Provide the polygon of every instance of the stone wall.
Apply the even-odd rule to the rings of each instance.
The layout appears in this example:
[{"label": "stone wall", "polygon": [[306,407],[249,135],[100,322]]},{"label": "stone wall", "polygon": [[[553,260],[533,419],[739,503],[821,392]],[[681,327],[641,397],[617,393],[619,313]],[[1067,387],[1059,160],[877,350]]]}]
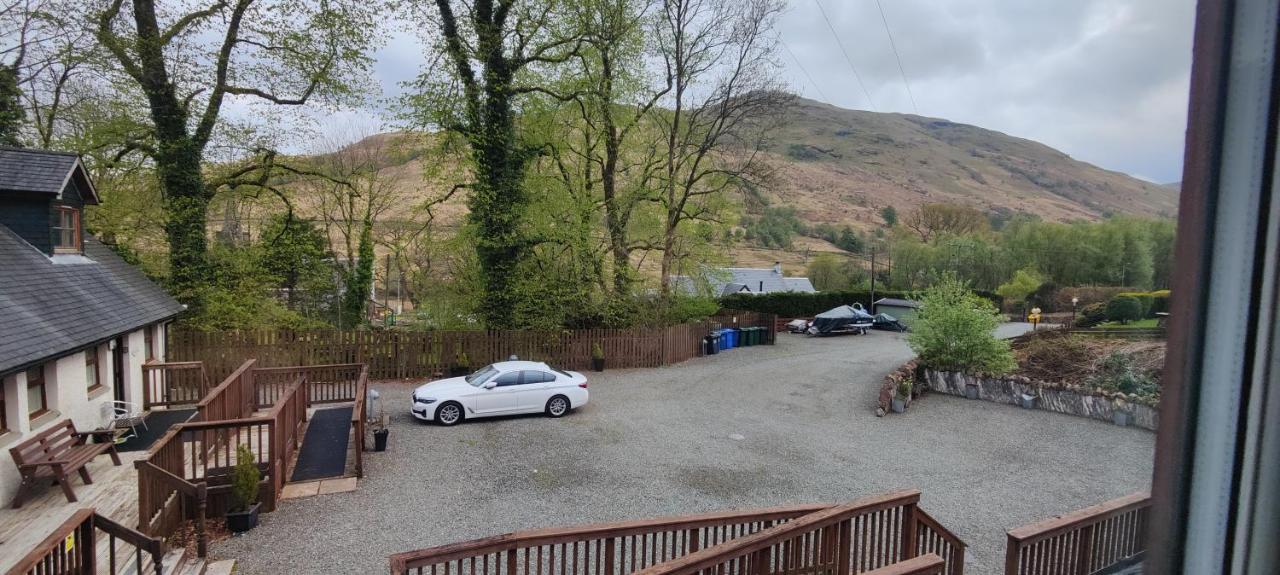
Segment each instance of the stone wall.
[{"label": "stone wall", "polygon": [[1105,394],[1083,388],[1073,387],[1056,387],[1021,377],[991,377],[955,372],[947,372],[923,369],[921,386],[931,391],[965,397],[968,386],[973,385],[977,393],[977,399],[1020,406],[1024,394],[1034,397],[1033,408],[1114,422],[1118,413],[1130,415],[1130,425],[1154,431],[1158,424],[1158,407],[1127,400],[1119,394]]}]

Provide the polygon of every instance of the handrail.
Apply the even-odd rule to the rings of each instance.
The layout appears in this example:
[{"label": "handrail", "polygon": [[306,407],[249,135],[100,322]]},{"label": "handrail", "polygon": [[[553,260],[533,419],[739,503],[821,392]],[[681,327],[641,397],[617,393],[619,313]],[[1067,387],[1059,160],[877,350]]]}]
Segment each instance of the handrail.
[{"label": "handrail", "polygon": [[[919,490],[905,490],[888,494],[863,498],[809,514],[789,522],[672,560],[638,571],[633,575],[675,575],[696,574],[708,569],[713,570],[724,563],[746,557],[752,554],[823,528],[840,526],[839,549],[850,549],[850,530],[842,524],[850,519],[884,510],[916,505],[920,497]],[[835,558],[837,574],[851,573],[849,554],[839,550]],[[821,560],[815,556],[810,559]]]},{"label": "handrail", "polygon": [[945,563],[943,559],[937,555],[931,553],[896,563],[866,573],[863,575],[939,575],[943,573]]},{"label": "handrail", "polygon": [[944,560],[946,573],[950,575],[961,575],[963,569],[966,544],[955,534],[941,524],[924,510],[917,507],[915,513],[917,524],[916,529],[917,555],[923,555],[931,553],[939,555]]},{"label": "handrail", "polygon": [[365,448],[365,423],[367,419],[367,409],[366,400],[368,384],[368,365],[363,365],[358,377],[355,401],[352,412],[352,424],[357,445],[355,451],[355,469],[357,478],[363,478],[363,452]]},{"label": "handrail", "polygon": [[294,371],[301,369],[321,369],[344,368],[363,367],[367,369],[367,364],[357,363],[341,363],[337,364],[327,364],[296,366],[272,367],[260,367],[254,368],[254,372],[275,373]]},{"label": "handrail", "polygon": [[145,469],[149,472],[154,473],[163,481],[167,482],[171,486],[187,495],[194,496],[198,495],[198,484],[190,482],[184,478],[172,473],[145,460],[138,460],[134,462],[136,469]]},{"label": "handrail", "polygon": [[135,548],[132,573],[142,574],[144,552],[151,561],[156,575],[161,575],[163,567],[163,543],[161,539],[150,537],[98,513],[92,508],[81,508],[76,511],[5,573],[9,575],[39,574],[44,575],[88,575],[97,573],[97,548],[96,531],[100,530],[108,535],[108,573],[117,574],[117,556],[115,543],[117,539]]},{"label": "handrail", "polygon": [[[719,512],[616,522],[598,523],[565,528],[543,528],[514,532],[473,540],[395,554],[390,557],[391,573],[405,573],[410,569],[493,554],[513,552],[518,549],[601,540],[614,540],[657,533],[677,533],[706,528],[726,528],[749,523],[762,523],[792,520],[831,507],[825,504],[806,504],[724,512]],[[691,541],[693,548],[710,541]]]},{"label": "handrail", "polygon": [[1145,553],[1147,516],[1151,505],[1150,494],[1140,492],[1008,531],[1005,575],[1086,575],[1134,560]]}]

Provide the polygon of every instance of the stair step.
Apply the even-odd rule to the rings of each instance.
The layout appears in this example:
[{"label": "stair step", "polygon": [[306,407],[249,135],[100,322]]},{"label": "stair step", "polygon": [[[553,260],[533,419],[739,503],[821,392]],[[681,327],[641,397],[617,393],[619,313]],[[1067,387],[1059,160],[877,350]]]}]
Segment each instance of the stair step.
[{"label": "stair step", "polygon": [[205,571],[204,575],[230,575],[234,572],[236,563],[235,559],[228,559],[226,560],[221,560],[209,563]]}]

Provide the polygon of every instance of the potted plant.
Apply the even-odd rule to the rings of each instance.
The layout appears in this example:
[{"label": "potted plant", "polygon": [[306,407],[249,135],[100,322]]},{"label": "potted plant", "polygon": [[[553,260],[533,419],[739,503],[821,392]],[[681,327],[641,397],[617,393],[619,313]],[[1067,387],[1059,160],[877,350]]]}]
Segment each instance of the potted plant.
[{"label": "potted plant", "polygon": [[599,372],[604,371],[605,365],[605,361],[603,348],[599,342],[594,342],[592,348],[592,367],[594,371]]},{"label": "potted plant", "polygon": [[241,444],[237,448],[237,461],[232,470],[231,486],[232,506],[226,515],[226,523],[228,530],[234,533],[246,532],[257,525],[260,505],[258,497],[261,474],[254,454],[248,445]]},{"label": "potted plant", "polygon": [[377,414],[371,423],[371,427],[374,438],[374,452],[382,452],[386,450],[389,436],[389,429],[387,425],[387,419],[380,398],[380,394],[375,390],[370,390],[370,399],[376,403],[376,410]]},{"label": "potted plant", "polygon": [[912,392],[912,381],[904,379],[897,384],[897,393],[891,401],[891,408],[894,413],[903,413],[906,408]]},{"label": "potted plant", "polygon": [[450,377],[459,377],[468,375],[472,372],[470,361],[465,351],[459,350],[456,355],[454,364],[450,371]]}]

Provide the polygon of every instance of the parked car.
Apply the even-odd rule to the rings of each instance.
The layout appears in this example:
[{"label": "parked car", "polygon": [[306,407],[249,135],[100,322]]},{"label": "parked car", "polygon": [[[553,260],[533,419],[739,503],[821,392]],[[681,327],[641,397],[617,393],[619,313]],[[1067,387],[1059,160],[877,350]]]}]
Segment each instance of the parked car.
[{"label": "parked car", "polygon": [[458,424],[465,419],[525,413],[544,413],[551,417],[560,417],[588,402],[588,382],[581,373],[556,369],[542,362],[522,361],[505,361],[489,365],[469,375],[430,382],[416,388],[413,394],[411,412],[415,418],[425,421],[435,421],[446,426]]}]

